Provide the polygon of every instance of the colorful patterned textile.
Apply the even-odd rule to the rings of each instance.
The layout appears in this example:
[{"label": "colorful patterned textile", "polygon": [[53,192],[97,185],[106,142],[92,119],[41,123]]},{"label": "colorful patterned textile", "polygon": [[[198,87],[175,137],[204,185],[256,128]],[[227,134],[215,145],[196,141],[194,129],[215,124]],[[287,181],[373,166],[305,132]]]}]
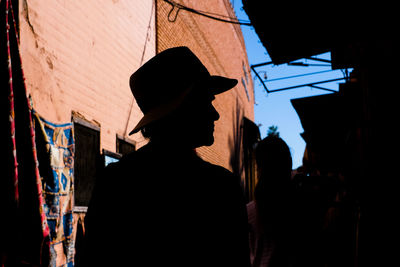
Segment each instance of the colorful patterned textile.
[{"label": "colorful patterned textile", "polygon": [[73,224],[74,188],[74,137],[73,124],[71,123],[57,125],[49,122],[40,117],[36,112],[34,112],[35,118],[35,127],[41,130],[46,149],[47,159],[40,158],[41,164],[46,162],[50,163],[50,169],[46,171],[41,170],[43,189],[43,193],[45,200],[44,210],[50,230],[50,266],[74,266],[74,251]]},{"label": "colorful patterned textile", "polygon": [[[9,99],[9,116],[11,139],[11,146],[13,159],[12,164],[12,177],[14,190],[13,195],[16,205],[14,217],[10,216],[9,220],[14,222],[15,226],[18,231],[14,237],[10,242],[10,248],[8,252],[10,260],[16,263],[43,264],[42,258],[48,251],[49,230],[44,212],[44,201],[42,193],[42,187],[39,169],[35,139],[35,134],[32,122],[31,106],[27,97],[27,93],[19,48],[19,39],[11,0],[7,0],[4,2],[0,2],[5,14],[5,34],[7,42],[7,56]],[[37,234],[37,229],[41,229],[40,235]],[[40,223],[41,228],[37,228],[37,223]]]},{"label": "colorful patterned textile", "polygon": [[[7,60],[7,72],[1,70],[2,78],[8,87],[7,100],[9,137],[7,147],[12,158],[9,162],[6,173],[12,184],[6,188],[13,188],[12,199],[13,205],[7,205],[7,220],[1,220],[7,227],[0,227],[0,266],[74,266],[74,256],[73,219],[72,213],[74,197],[73,172],[74,141],[72,124],[55,125],[40,118],[32,109],[32,105],[27,97],[27,93],[19,48],[19,39],[11,0],[0,1],[0,33],[2,38],[7,39],[6,43],[0,42],[1,52],[1,59]],[[4,201],[7,197],[2,197],[0,201]],[[5,182],[1,184],[9,185]]]},{"label": "colorful patterned textile", "polygon": [[[33,158],[35,165],[35,173],[37,190],[39,202],[39,210],[41,217],[41,221],[44,240],[48,237],[49,233],[49,229],[43,212],[43,207],[44,203],[42,195],[42,186],[39,172],[36,147],[35,136],[34,128],[32,124],[31,104],[28,98],[26,98],[26,103],[28,108],[29,118],[29,126],[32,145],[32,150]],[[10,91],[10,97],[13,96],[12,70],[11,65],[11,55],[9,33],[10,26],[8,22],[8,12],[11,11],[13,23],[14,32],[17,43],[19,52],[19,45],[20,43],[14,14],[11,0],[7,0],[6,5],[6,19],[7,35],[8,57],[8,61],[10,80],[9,79]],[[11,118],[15,115],[14,113],[14,106],[13,99],[11,99],[10,117],[14,150],[15,163],[17,160],[15,144],[15,128],[14,119],[16,118]],[[16,189],[15,190],[15,196],[18,203],[19,198],[18,187],[18,173],[16,169],[15,171],[14,184]],[[18,52],[21,69],[21,73],[23,81],[23,87],[26,96],[27,93],[25,85],[25,79],[22,66],[22,61],[19,53]],[[16,167],[19,165],[16,162]]]}]

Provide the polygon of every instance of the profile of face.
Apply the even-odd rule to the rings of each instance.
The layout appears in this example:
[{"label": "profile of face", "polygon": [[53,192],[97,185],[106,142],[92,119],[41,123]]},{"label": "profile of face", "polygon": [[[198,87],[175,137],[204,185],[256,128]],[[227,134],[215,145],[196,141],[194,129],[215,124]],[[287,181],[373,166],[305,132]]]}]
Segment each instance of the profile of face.
[{"label": "profile of face", "polygon": [[175,127],[179,130],[176,132],[180,142],[184,142],[192,148],[203,146],[211,146],[214,142],[214,136],[215,122],[220,118],[219,114],[212,103],[215,98],[212,94],[208,94],[201,92],[194,92],[190,95],[188,97],[184,104],[180,107],[177,113],[177,122],[179,122],[179,126]]}]

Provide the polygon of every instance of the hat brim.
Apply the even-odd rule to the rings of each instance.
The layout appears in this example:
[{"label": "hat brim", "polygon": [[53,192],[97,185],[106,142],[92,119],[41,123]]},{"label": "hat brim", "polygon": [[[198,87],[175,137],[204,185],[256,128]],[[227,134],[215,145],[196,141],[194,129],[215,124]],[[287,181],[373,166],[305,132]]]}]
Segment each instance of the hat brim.
[{"label": "hat brim", "polygon": [[220,76],[217,76],[213,75],[215,76],[210,76],[209,81],[209,87],[214,95],[216,95],[224,92],[236,86],[238,82],[238,80],[234,79],[232,79]]},{"label": "hat brim", "polygon": [[[129,134],[130,135],[138,132],[142,129],[147,125],[163,118],[170,114],[181,106],[184,101],[191,91],[192,91],[193,87],[190,87],[179,96],[175,100],[153,109],[147,112],[137,124],[134,128]],[[205,83],[213,95],[217,95],[227,91],[231,89],[239,83],[236,79],[232,79],[220,76],[210,76],[208,80]]]}]

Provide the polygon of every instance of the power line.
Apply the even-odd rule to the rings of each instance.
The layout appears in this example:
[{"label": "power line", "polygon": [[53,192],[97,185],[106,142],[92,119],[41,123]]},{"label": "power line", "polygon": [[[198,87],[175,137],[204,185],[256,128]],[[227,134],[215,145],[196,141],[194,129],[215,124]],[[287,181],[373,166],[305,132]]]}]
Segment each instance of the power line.
[{"label": "power line", "polygon": [[[171,0],[164,0],[164,1],[172,6],[172,7],[168,15],[168,21],[173,22],[175,22],[177,18],[178,14],[180,10],[183,10],[199,15],[215,20],[222,22],[235,24],[247,26],[252,26],[252,24],[248,21],[238,20],[237,18],[233,18],[228,16],[218,14],[210,12],[196,10],[192,8],[183,5],[175,2]],[[174,17],[172,19],[171,17],[172,13],[176,7],[178,9],[177,10]]]}]

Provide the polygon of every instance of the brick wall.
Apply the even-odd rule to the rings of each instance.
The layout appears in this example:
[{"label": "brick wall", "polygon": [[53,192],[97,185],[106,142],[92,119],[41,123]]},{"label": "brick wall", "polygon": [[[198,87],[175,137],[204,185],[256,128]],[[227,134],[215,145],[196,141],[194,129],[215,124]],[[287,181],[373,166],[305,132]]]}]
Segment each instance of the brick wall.
[{"label": "brick wall", "polygon": [[[216,123],[215,145],[199,149],[199,154],[207,160],[238,172],[241,168],[241,122],[243,115],[253,121],[254,117],[253,107],[254,103],[253,85],[240,26],[216,21],[181,10],[174,23],[167,20],[172,7],[162,0],[152,1],[106,0],[62,1],[21,0],[20,5],[21,50],[28,91],[32,96],[35,109],[45,118],[55,123],[62,123],[70,121],[73,112],[101,127],[101,147],[110,151],[115,151],[116,134],[126,137],[142,115],[130,91],[128,81],[130,76],[140,65],[159,52],[173,46],[186,45],[196,53],[212,74],[221,75],[238,79],[240,83],[232,90],[218,96],[214,103],[221,116],[220,120]],[[177,1],[198,10],[209,11],[228,16],[235,16],[228,0],[213,0],[191,1]],[[128,138],[137,142],[137,148],[147,143],[139,133]],[[243,85],[242,80],[246,84],[247,94]],[[170,20],[175,16],[173,11]]]},{"label": "brick wall", "polygon": [[[253,86],[243,38],[239,26],[237,25],[220,22],[191,13],[181,9],[175,19],[176,9],[172,11],[168,20],[168,15],[173,7],[162,0],[157,0],[157,53],[171,47],[183,45],[189,47],[200,59],[212,74],[225,76],[238,79],[239,83],[234,89],[217,96],[214,104],[220,115],[220,120],[216,123],[215,142],[213,146],[200,148],[198,152],[202,157],[211,162],[225,167],[236,172],[242,173],[242,149],[241,145],[242,133],[241,125],[243,116],[254,121],[254,101]],[[176,0],[176,2],[197,10],[206,11],[228,16],[235,16],[229,0],[204,0],[200,1]],[[242,78],[247,88],[247,94],[242,82]],[[173,23],[168,21],[176,19]]]},{"label": "brick wall", "polygon": [[[129,89],[129,77],[143,63],[160,51],[172,46],[187,45],[197,54],[212,74],[238,78],[239,84],[234,89],[216,97],[215,105],[221,116],[216,125],[215,145],[199,149],[199,155],[210,161],[240,173],[241,159],[241,123],[244,116],[252,120],[254,99],[252,82],[241,32],[238,26],[214,21],[181,11],[173,24],[169,22],[167,17],[171,7],[163,1],[106,0],[64,1],[20,0],[19,5],[19,17],[22,61],[28,93],[31,94],[35,110],[46,119],[54,123],[69,123],[73,114],[96,125],[100,130],[100,148],[116,152],[116,135],[135,141],[138,148],[147,142],[139,133],[129,137],[127,135],[140,119],[142,115]],[[228,0],[182,1],[195,8],[232,16],[233,12]],[[78,216],[84,216],[75,212],[74,232],[77,228]],[[242,83],[242,78],[248,89],[247,95]]]},{"label": "brick wall", "polygon": [[[58,1],[22,0],[20,4],[20,19],[21,51],[28,92],[32,95],[34,107],[45,118],[55,123],[69,122],[73,111],[101,126],[101,147],[111,151],[115,151],[116,133],[124,137],[141,117],[141,113],[134,100],[129,88],[129,75],[139,67],[143,56],[143,62],[155,55],[155,6],[153,1],[108,0]],[[143,142],[140,136],[134,136],[135,141]]]}]

